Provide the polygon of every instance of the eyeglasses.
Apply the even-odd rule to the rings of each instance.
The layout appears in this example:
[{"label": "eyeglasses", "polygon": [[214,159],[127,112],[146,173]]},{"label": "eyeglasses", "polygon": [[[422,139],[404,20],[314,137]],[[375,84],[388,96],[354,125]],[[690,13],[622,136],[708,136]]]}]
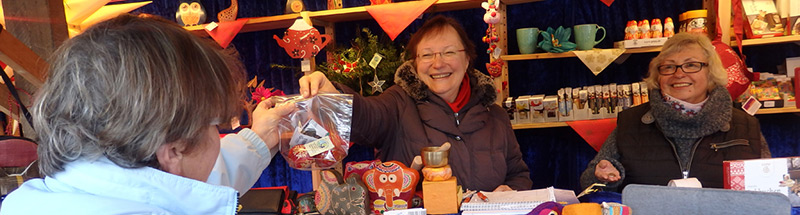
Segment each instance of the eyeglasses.
[{"label": "eyeglasses", "polygon": [[699,62],[689,62],[679,65],[661,65],[657,67],[658,71],[660,75],[671,75],[678,71],[676,70],[680,67],[683,72],[688,74],[693,73],[699,72],[704,66],[708,66],[708,64],[707,63]]},{"label": "eyeglasses", "polygon": [[418,55],[417,54],[417,58],[420,62],[427,63],[432,62],[437,55],[440,55],[441,59],[446,61],[453,60],[459,52],[462,52],[466,50],[462,49],[461,50],[449,51],[439,52],[425,53]]}]

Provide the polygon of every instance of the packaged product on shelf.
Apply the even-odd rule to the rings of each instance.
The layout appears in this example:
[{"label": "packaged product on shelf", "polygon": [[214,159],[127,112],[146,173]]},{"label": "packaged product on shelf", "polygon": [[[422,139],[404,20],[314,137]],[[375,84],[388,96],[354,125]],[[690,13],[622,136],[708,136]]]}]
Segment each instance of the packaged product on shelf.
[{"label": "packaged product on shelf", "polygon": [[707,10],[691,10],[693,11],[688,11],[679,15],[680,27],[679,32],[688,32],[708,34],[707,26]]},{"label": "packaged product on shelf", "polygon": [[767,36],[782,36],[784,33],[784,27],[774,1],[770,0],[742,0],[744,6],[744,10],[749,26],[749,28],[745,25],[745,31],[747,38],[759,38]]},{"label": "packaged product on shelf", "polygon": [[647,39],[651,38],[651,31],[649,21],[646,19],[638,22],[639,34],[640,35],[638,39]]},{"label": "packaged product on shelf", "polygon": [[631,84],[632,92],[632,96],[633,106],[636,106],[641,104],[642,103],[640,89],[639,83],[633,83]]},{"label": "packaged product on shelf", "polygon": [[602,93],[602,102],[600,107],[600,111],[602,116],[602,118],[610,118],[612,117],[611,108],[611,104],[610,100],[611,100],[610,94],[609,85],[602,85],[601,89]]},{"label": "packaged product on shelf", "polygon": [[[589,86],[590,98],[590,102],[593,106],[590,115],[589,119],[602,119],[605,109],[603,109],[603,95],[602,86],[598,85],[593,85],[595,86]],[[594,97],[591,97],[593,93]]]},{"label": "packaged product on shelf", "polygon": [[640,85],[639,83],[641,90],[640,88],[641,99],[641,103],[645,103],[649,102],[649,92],[648,87],[646,82],[640,82]]},{"label": "packaged product on shelf", "polygon": [[521,96],[516,99],[516,115],[517,123],[521,124],[525,123],[529,123],[531,122],[530,111],[529,96]]},{"label": "packaged product on shelf", "polygon": [[780,94],[783,99],[784,103],[784,107],[791,106],[795,106],[796,102],[796,96],[794,91],[793,82],[791,78],[787,77],[781,77],[776,79],[779,91]]},{"label": "packaged product on shelf", "polygon": [[619,104],[618,101],[618,91],[616,83],[611,83],[613,84],[609,84],[610,98],[610,104],[609,111],[612,113],[617,113],[618,111]]},{"label": "packaged product on shelf", "polygon": [[779,108],[784,106],[783,102],[778,85],[777,79],[771,78],[767,80],[757,81],[752,82],[753,86],[754,86],[752,94],[755,96],[758,101],[762,103],[762,108]]},{"label": "packaged product on shelf", "polygon": [[516,111],[516,105],[513,97],[509,96],[510,97],[507,97],[503,104],[503,107],[506,111],[511,122],[511,124],[516,124],[517,122],[515,115]]},{"label": "packaged product on shelf", "polygon": [[633,102],[631,91],[631,85],[629,84],[624,84],[626,85],[621,85],[623,89],[623,94],[622,110],[628,109],[629,108],[633,106],[632,104]]},{"label": "packaged product on shelf", "polygon": [[573,115],[573,104],[571,94],[572,88],[568,87],[569,88],[563,88],[558,91],[559,117],[559,121],[570,121],[574,119]]},{"label": "packaged product on shelf", "polygon": [[638,34],[639,30],[638,29],[637,22],[634,20],[630,20],[629,22],[628,20],[625,30],[625,40],[631,40],[638,39]]},{"label": "packaged product on shelf", "polygon": [[545,97],[545,95],[541,94],[539,95],[534,95],[530,96],[529,101],[531,109],[531,122],[545,122],[543,101]]},{"label": "packaged product on shelf", "polygon": [[654,38],[661,38],[663,34],[663,27],[659,18],[656,18],[652,20],[651,25],[651,37]]},{"label": "packaged product on shelf", "polygon": [[545,122],[557,122],[558,120],[558,100],[557,96],[553,95],[549,95],[545,97],[542,103],[543,107],[544,105],[544,110]]},{"label": "packaged product on shelf", "polygon": [[675,32],[674,24],[672,19],[670,18],[672,17],[666,17],[664,21],[664,30],[663,37],[668,38],[674,36]]},{"label": "packaged product on shelf", "polygon": [[573,89],[574,113],[574,119],[577,120],[585,120],[589,119],[589,108],[587,103],[588,101],[588,91],[584,89],[575,88]]}]

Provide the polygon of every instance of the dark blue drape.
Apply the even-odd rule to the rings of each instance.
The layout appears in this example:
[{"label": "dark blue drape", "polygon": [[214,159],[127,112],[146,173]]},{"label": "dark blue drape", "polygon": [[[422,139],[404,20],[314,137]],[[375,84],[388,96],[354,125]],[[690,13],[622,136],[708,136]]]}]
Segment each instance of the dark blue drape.
[{"label": "dark blue drape", "polygon": [[[611,48],[614,41],[623,40],[625,24],[629,20],[637,20],[672,17],[677,27],[678,15],[683,12],[702,8],[702,0],[653,1],[647,0],[616,0],[609,8],[598,0],[548,0],[544,1],[508,6],[508,53],[517,54],[515,29],[525,27],[537,27],[543,30],[549,27],[571,27],[578,24],[596,23],[606,28],[607,36],[596,48]],[[646,72],[647,64],[657,53],[632,54],[623,64],[612,64],[596,77],[576,58],[517,61],[509,62],[510,80],[510,95],[515,96],[537,94],[555,94],[558,88],[613,83],[623,84],[641,81]],[[580,174],[596,152],[569,127],[520,130],[515,132],[534,181],[533,188],[552,186],[580,191],[578,180]],[[271,68],[272,63],[299,67],[299,60],[289,58],[273,39],[272,35],[282,36],[284,29],[265,31],[241,33],[232,42],[240,54],[250,77],[256,76],[261,80],[265,80],[265,86],[280,89],[289,94],[298,93],[297,81],[299,77],[296,71]],[[771,115],[759,115],[763,132],[769,143],[774,156],[799,156],[800,150],[800,116],[792,114],[775,114]],[[292,189],[304,192],[311,191],[310,172],[289,169],[282,157],[278,156],[257,182],[255,187],[288,185]],[[776,71],[776,65],[782,64],[784,58],[799,56],[799,46],[782,44],[751,47],[745,47],[744,52],[748,55],[747,64],[755,67],[755,71]],[[487,26],[482,20],[483,8],[440,13],[455,18],[465,26],[480,55],[476,61],[476,65],[483,65],[489,59],[485,52],[487,45],[480,41]],[[286,0],[239,0],[239,17],[257,17],[283,14]],[[378,34],[382,31],[374,20],[336,23],[336,43],[347,46],[361,28],[366,27]],[[156,0],[151,4],[136,11],[154,14],[173,19],[179,1]],[[229,6],[230,0],[202,0],[210,21],[216,21],[216,13]],[[346,161],[373,159],[373,150],[355,145]],[[421,26],[422,20],[416,20],[395,40],[400,44],[405,44],[412,33]],[[307,9],[313,11],[326,9],[326,0],[304,0]],[[369,0],[344,0],[344,7],[369,5]],[[318,62],[324,61],[324,53],[317,57]],[[476,67],[485,72],[485,67]]]}]

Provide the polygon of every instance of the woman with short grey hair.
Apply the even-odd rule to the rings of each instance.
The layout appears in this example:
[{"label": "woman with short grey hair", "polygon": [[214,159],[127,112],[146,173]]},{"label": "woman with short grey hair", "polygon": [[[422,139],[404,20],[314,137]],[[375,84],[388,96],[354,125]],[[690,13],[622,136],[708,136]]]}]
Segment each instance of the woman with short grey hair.
[{"label": "woman with short grey hair", "polygon": [[280,118],[294,110],[292,104],[270,109],[270,102],[261,102],[254,112],[253,127],[221,139],[216,126],[229,122],[240,110],[240,97],[243,87],[243,71],[237,60],[220,52],[219,48],[191,34],[175,24],[153,16],[123,15],[100,23],[64,43],[53,56],[47,80],[38,92],[32,109],[33,123],[38,133],[40,168],[46,178],[27,181],[4,201],[1,214],[234,214],[237,206],[237,197],[249,189],[277,151],[277,124]]}]

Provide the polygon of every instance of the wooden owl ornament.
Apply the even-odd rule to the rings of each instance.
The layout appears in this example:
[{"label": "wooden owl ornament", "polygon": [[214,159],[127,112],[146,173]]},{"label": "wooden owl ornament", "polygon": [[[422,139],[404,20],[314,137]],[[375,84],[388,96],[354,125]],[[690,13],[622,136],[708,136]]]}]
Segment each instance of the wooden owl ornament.
[{"label": "wooden owl ornament", "polygon": [[200,24],[205,23],[206,19],[206,13],[204,8],[201,3],[197,0],[182,0],[180,4],[176,13],[176,20],[178,24],[185,26],[191,26]]}]

